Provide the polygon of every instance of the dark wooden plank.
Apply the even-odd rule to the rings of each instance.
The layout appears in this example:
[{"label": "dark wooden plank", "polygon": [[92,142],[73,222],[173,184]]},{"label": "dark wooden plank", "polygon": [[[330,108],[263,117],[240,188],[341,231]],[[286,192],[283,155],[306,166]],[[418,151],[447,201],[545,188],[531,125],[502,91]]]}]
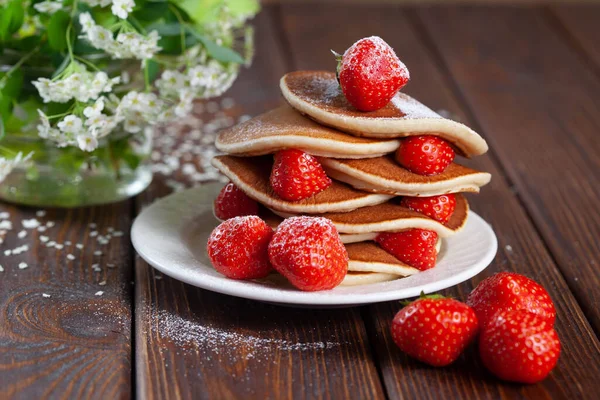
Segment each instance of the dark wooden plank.
[{"label": "dark wooden plank", "polygon": [[565,36],[572,46],[580,51],[584,59],[591,63],[598,73],[600,73],[600,30],[599,26],[600,16],[600,6],[596,4],[574,5],[556,4],[551,7],[551,16],[563,27],[558,27],[559,30],[564,29]]},{"label": "dark wooden plank", "polygon": [[[329,310],[310,310],[279,307],[207,292],[158,274],[141,260],[136,260],[136,348],[137,394],[139,398],[244,398],[270,399],[287,398],[383,398],[383,390],[370,350],[364,325],[357,309]],[[267,9],[256,20],[257,57],[251,69],[244,72],[229,94],[238,104],[226,112],[236,117],[243,113],[257,114],[281,102],[277,81],[286,70]],[[158,180],[152,189],[139,199],[139,207],[168,192]],[[212,116],[203,113],[206,122]],[[176,179],[184,178],[176,173]]]},{"label": "dark wooden plank", "polygon": [[455,78],[462,95],[476,117],[515,188],[549,247],[570,287],[596,332],[600,332],[600,278],[596,270],[600,264],[600,247],[596,238],[600,235],[600,215],[597,211],[597,200],[600,196],[600,141],[597,136],[600,125],[600,80],[578,55],[548,23],[544,15],[536,9],[439,8],[425,11],[421,14],[438,50]]},{"label": "dark wooden plank", "polygon": [[[4,271],[0,273],[0,399],[129,398],[131,391],[131,359],[132,257],[128,233],[131,222],[131,201],[126,201],[115,205],[71,210],[49,210],[45,216],[36,216],[36,210],[0,204],[0,212],[10,212],[13,229],[4,236],[4,243],[0,245],[0,262]],[[26,237],[19,238],[23,219],[36,219],[43,224],[42,233],[36,229],[25,229]],[[109,229],[120,232],[105,245],[99,243],[93,231],[105,237]],[[8,255],[3,252],[27,245],[30,249],[22,253]],[[58,243],[60,248],[46,246],[52,241]],[[20,263],[27,263],[27,268],[19,269]],[[98,263],[97,272],[91,267]]]},{"label": "dark wooden plank", "polygon": [[[443,292],[462,300],[481,279],[501,270],[515,271],[533,277],[548,289],[558,308],[559,314],[557,328],[563,343],[563,352],[557,369],[541,384],[530,386],[503,384],[487,374],[480,364],[474,351],[470,351],[452,367],[439,369],[429,368],[409,359],[393,345],[389,331],[391,319],[401,306],[394,302],[369,307],[365,314],[388,393],[390,398],[539,398],[592,397],[596,387],[595,376],[600,370],[599,355],[599,343],[532,223],[513,192],[502,171],[492,157],[487,155],[471,160],[468,165],[493,173],[492,183],[482,189],[482,194],[469,196],[473,209],[493,225],[499,240],[499,252],[493,264],[476,278]],[[405,90],[436,110],[444,109],[463,121],[472,124],[457,97],[453,86],[418,29],[411,13],[392,7],[358,7],[340,9],[334,6],[290,6],[283,9],[283,20],[289,35],[290,48],[296,59],[295,69],[332,69],[336,66],[328,50],[342,51],[361,37],[376,34],[387,40],[411,70],[411,81]],[[332,29],[329,21],[341,20],[348,29]]]}]

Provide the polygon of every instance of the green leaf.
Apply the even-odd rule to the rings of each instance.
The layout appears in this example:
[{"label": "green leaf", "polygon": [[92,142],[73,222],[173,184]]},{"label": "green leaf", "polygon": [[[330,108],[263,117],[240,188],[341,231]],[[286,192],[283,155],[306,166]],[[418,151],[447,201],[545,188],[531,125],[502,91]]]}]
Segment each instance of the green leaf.
[{"label": "green leaf", "polygon": [[150,22],[155,21],[161,19],[169,12],[168,3],[166,2],[155,2],[144,5],[143,7],[136,8],[132,14],[137,20],[146,22]]},{"label": "green leaf", "polygon": [[186,28],[177,22],[171,23],[165,23],[157,22],[148,26],[146,29],[149,32],[155,30],[162,36],[177,36],[181,35],[183,29],[184,33]]},{"label": "green leaf", "polygon": [[70,17],[68,13],[64,11],[60,10],[53,14],[48,24],[47,32],[48,34],[48,41],[51,48],[56,51],[64,51],[67,47],[67,30],[70,24]]},{"label": "green leaf", "polygon": [[148,69],[148,73],[149,81],[152,82],[156,79],[160,71],[160,64],[156,61],[154,59],[150,59],[146,61],[146,65]]},{"label": "green leaf", "polygon": [[0,113],[0,140],[2,140],[5,136],[4,122],[4,118]]},{"label": "green leaf", "polygon": [[16,99],[19,95],[23,86],[23,73],[21,69],[16,69],[7,76],[5,72],[0,74],[0,79],[3,83],[0,87],[1,97],[6,98]]},{"label": "green leaf", "polygon": [[52,76],[52,78],[54,78],[61,74],[69,65],[71,61],[71,60],[70,56],[66,56],[56,70]]},{"label": "green leaf", "polygon": [[22,4],[21,0],[13,0],[1,10],[0,17],[0,39],[4,41],[10,37],[11,35],[19,30],[23,23],[25,14],[24,7]]},{"label": "green leaf", "polygon": [[240,54],[229,48],[221,46],[217,44],[213,41],[204,35],[203,35],[192,28],[188,26],[188,31],[198,39],[202,43],[206,50],[209,55],[213,58],[221,62],[231,62],[240,64],[244,63],[244,60]]}]

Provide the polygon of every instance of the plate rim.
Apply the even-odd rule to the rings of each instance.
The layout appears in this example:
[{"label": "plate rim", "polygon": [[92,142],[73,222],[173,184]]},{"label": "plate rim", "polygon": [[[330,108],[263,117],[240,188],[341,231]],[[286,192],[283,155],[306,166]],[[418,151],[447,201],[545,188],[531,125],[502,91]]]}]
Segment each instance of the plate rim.
[{"label": "plate rim", "polygon": [[[468,222],[475,220],[487,233],[491,242],[490,246],[477,263],[477,267],[464,270],[448,278],[431,282],[423,285],[395,290],[367,293],[335,293],[330,291],[312,292],[293,291],[287,292],[271,292],[277,288],[265,287],[265,291],[257,290],[253,287],[247,288],[248,281],[229,280],[228,284],[223,284],[223,277],[204,276],[208,279],[204,282],[189,278],[182,270],[168,268],[155,260],[144,251],[144,246],[140,245],[139,228],[146,215],[158,209],[168,201],[178,197],[184,197],[190,193],[201,190],[210,190],[210,187],[218,185],[222,187],[223,183],[210,183],[170,194],[159,199],[143,209],[141,213],[136,217],[130,231],[132,245],[141,258],[158,271],[175,279],[199,288],[236,297],[271,303],[295,305],[316,306],[363,305],[404,299],[418,296],[421,292],[430,293],[449,288],[465,281],[480,273],[490,265],[497,253],[498,243],[497,237],[490,224],[470,209]],[[181,217],[177,222],[179,229],[186,218]],[[401,290],[402,296],[397,294]]]}]

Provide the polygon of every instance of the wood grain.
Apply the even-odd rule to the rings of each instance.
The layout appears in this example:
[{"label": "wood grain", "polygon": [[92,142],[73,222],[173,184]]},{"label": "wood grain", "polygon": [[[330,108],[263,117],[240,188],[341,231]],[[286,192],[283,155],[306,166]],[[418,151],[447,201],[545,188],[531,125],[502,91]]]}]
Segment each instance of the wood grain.
[{"label": "wood grain", "polygon": [[[500,270],[508,270],[527,274],[542,283],[549,291],[559,310],[557,328],[563,343],[563,352],[558,366],[549,379],[538,385],[520,386],[501,383],[485,372],[472,349],[451,368],[439,369],[429,368],[406,357],[393,345],[388,331],[391,319],[401,306],[394,302],[371,307],[364,313],[385,382],[388,396],[393,398],[540,398],[593,397],[594,375],[587,367],[600,372],[599,356],[600,350],[599,343],[527,214],[520,205],[501,168],[490,154],[470,160],[469,165],[493,173],[492,183],[483,188],[481,194],[469,197],[474,210],[492,224],[499,238],[499,252],[492,266],[472,280],[443,293],[463,299],[478,281]],[[457,96],[456,89],[420,31],[414,15],[398,9],[369,7],[340,9],[335,7],[319,6],[307,7],[292,6],[283,8],[283,21],[298,69],[334,69],[335,63],[328,50],[342,51],[359,38],[370,35],[380,35],[392,45],[411,71],[411,81],[405,90],[434,109],[444,109],[466,123],[473,124]],[[336,18],[343,21],[347,29],[331,29],[327,22]],[[455,18],[454,23],[460,24],[461,18]],[[483,134],[487,137],[488,131],[484,129]],[[586,368],[580,368],[582,360]],[[511,21],[504,21],[510,26]]]},{"label": "wood grain", "polygon": [[451,72],[461,93],[485,134],[519,196],[551,251],[563,275],[596,332],[600,332],[600,278],[597,272],[600,264],[600,215],[597,211],[597,200],[600,196],[600,141],[597,136],[600,125],[600,79],[582,61],[578,54],[550,25],[542,13],[529,9],[501,9],[493,11],[474,8],[427,9],[420,14],[436,48]]},{"label": "wood grain", "polygon": [[559,30],[564,29],[565,38],[575,49],[579,50],[583,59],[591,64],[592,67],[600,74],[600,31],[599,27],[600,15],[600,8],[596,5],[580,5],[553,5],[551,8],[551,15],[563,27],[558,27]]},{"label": "wood grain", "polygon": [[[157,280],[157,273],[139,258],[136,262],[136,355],[137,397],[145,399],[164,398],[269,399],[292,398],[383,398],[383,390],[369,346],[364,324],[357,309],[329,310],[314,310],[280,307],[208,292],[182,283],[165,276]],[[228,95],[240,100],[233,113],[259,113],[281,102],[277,81],[286,70],[267,9],[256,19],[258,55],[252,68],[244,72]],[[149,192],[139,198],[138,208],[167,193],[158,181]]]},{"label": "wood grain", "polygon": [[[81,398],[92,399],[115,398],[122,399],[130,397],[131,385],[131,251],[127,232],[131,223],[131,202],[127,201],[115,205],[71,210],[49,210],[45,217],[37,217],[35,209],[0,204],[0,211],[10,211],[13,228],[0,248],[3,251],[27,244],[30,249],[18,255],[0,256],[4,272],[0,272],[0,399],[22,399],[49,398],[58,399]],[[56,225],[43,232],[28,229],[26,238],[19,239],[16,234],[22,229],[21,220],[35,218],[42,222],[54,221]],[[109,228],[124,232],[125,236],[112,238],[107,245],[98,244],[97,238],[90,235],[93,230],[104,236]],[[48,248],[39,240],[42,235],[65,246],[61,249]],[[91,264],[99,264],[100,272],[92,271]],[[27,269],[18,269],[21,262],[28,263]],[[89,223],[97,223],[97,228],[90,228]],[[84,249],[76,248],[79,243],[85,245]],[[75,256],[74,260],[67,259],[68,254]],[[93,255],[97,251],[102,251],[103,255]],[[100,296],[95,294],[100,291],[105,292]]]}]

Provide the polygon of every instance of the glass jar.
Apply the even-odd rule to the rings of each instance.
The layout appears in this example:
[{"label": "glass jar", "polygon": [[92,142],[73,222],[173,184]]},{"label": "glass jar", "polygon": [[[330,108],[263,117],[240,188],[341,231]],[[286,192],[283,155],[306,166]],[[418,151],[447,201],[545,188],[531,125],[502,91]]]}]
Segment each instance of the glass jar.
[{"label": "glass jar", "polygon": [[32,152],[31,159],[26,163],[14,169],[0,185],[0,199],[19,204],[42,207],[76,207],[112,203],[134,196],[146,189],[152,180],[152,173],[149,164],[149,158],[152,148],[152,133],[133,137],[112,133],[109,140],[102,141],[96,150],[88,153],[74,147],[59,148],[51,142],[29,135],[6,135],[0,144],[5,148],[16,153],[21,152],[24,156]]}]

